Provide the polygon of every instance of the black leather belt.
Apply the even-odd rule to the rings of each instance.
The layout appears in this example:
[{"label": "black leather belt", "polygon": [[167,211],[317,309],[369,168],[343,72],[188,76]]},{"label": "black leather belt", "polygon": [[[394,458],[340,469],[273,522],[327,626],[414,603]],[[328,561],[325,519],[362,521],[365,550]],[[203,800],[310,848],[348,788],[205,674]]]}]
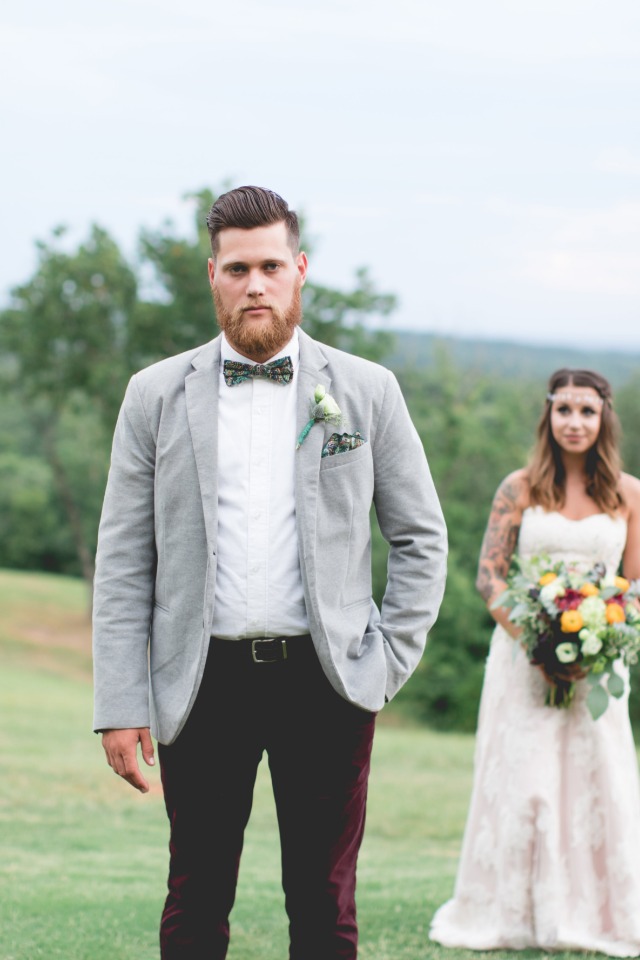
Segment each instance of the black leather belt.
[{"label": "black leather belt", "polygon": [[313,653],[313,644],[310,634],[287,637],[277,637],[231,640],[225,640],[211,636],[211,640],[216,642],[219,650],[230,656],[237,656],[251,659],[254,663],[259,664],[280,662],[292,658]]}]

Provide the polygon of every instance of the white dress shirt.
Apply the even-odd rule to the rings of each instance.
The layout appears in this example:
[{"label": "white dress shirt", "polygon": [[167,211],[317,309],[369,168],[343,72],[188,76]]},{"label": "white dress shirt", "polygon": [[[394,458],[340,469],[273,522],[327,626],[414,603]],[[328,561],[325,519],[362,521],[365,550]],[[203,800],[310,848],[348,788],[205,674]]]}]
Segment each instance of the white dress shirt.
[{"label": "white dress shirt", "polygon": [[299,345],[297,329],[290,342],[271,361],[290,355],[295,373],[289,385],[254,377],[229,388],[223,377],[223,360],[254,363],[236,352],[222,334],[219,386],[218,441],[218,540],[215,602],[212,635],[224,639],[290,636],[308,633],[309,628],[304,599],[296,530],[294,474],[296,430],[297,372],[299,365]]}]

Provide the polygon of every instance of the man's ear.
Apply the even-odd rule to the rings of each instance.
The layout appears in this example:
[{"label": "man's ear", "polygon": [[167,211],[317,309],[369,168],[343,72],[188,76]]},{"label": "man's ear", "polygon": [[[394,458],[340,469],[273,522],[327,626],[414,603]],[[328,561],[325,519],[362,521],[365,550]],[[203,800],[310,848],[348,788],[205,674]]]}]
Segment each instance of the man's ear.
[{"label": "man's ear", "polygon": [[213,258],[208,258],[208,273],[210,286],[213,287],[214,284],[215,272],[216,271],[215,262]]},{"label": "man's ear", "polygon": [[308,260],[306,255],[304,252],[300,252],[296,259],[296,264],[299,275],[301,279],[301,286],[303,285],[306,279],[307,272],[308,268]]}]

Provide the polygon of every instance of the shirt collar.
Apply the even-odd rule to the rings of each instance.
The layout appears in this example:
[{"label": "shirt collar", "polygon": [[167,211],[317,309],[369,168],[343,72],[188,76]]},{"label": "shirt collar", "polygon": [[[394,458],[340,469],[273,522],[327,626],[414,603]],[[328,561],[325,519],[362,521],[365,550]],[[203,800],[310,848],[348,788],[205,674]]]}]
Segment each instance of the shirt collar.
[{"label": "shirt collar", "polygon": [[[298,330],[295,328],[291,340],[275,355],[269,358],[268,362],[274,361],[286,356],[291,358],[293,368],[295,369],[299,361],[299,343]],[[221,361],[230,360],[255,365],[256,362],[238,353],[231,345],[228,341],[223,331],[221,337]]]}]

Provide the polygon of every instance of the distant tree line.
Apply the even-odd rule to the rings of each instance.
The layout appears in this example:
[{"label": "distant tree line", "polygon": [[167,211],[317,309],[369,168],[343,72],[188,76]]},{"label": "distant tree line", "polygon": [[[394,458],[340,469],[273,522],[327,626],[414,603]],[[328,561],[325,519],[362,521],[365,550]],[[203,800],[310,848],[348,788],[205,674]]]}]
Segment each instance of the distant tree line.
[{"label": "distant tree line", "polygon": [[[217,330],[205,271],[209,248],[204,217],[215,195],[207,189],[193,195],[196,225],[192,238],[179,235],[169,221],[157,230],[140,232],[137,264],[129,263],[108,232],[94,225],[85,241],[68,251],[62,227],[38,247],[38,262],[32,278],[12,290],[10,306],[0,313],[0,566],[74,574],[92,580],[97,527],[108,467],[112,431],[127,381],[140,367],[210,340]],[[398,697],[403,709],[441,729],[473,730],[492,622],[474,588],[478,552],[493,493],[502,476],[526,462],[546,384],[515,369],[501,377],[456,365],[445,346],[427,368],[405,363],[395,369],[426,451],[449,525],[450,561],[446,600],[417,674]],[[391,314],[396,297],[376,290],[364,268],[356,273],[351,290],[339,290],[309,282],[305,288],[304,328],[317,339],[378,361],[392,354],[395,340],[388,332],[370,328],[369,319]],[[616,404],[625,432],[624,452],[626,469],[640,476],[640,371],[617,390]],[[374,594],[379,601],[386,579],[386,545],[374,523]]]}]

